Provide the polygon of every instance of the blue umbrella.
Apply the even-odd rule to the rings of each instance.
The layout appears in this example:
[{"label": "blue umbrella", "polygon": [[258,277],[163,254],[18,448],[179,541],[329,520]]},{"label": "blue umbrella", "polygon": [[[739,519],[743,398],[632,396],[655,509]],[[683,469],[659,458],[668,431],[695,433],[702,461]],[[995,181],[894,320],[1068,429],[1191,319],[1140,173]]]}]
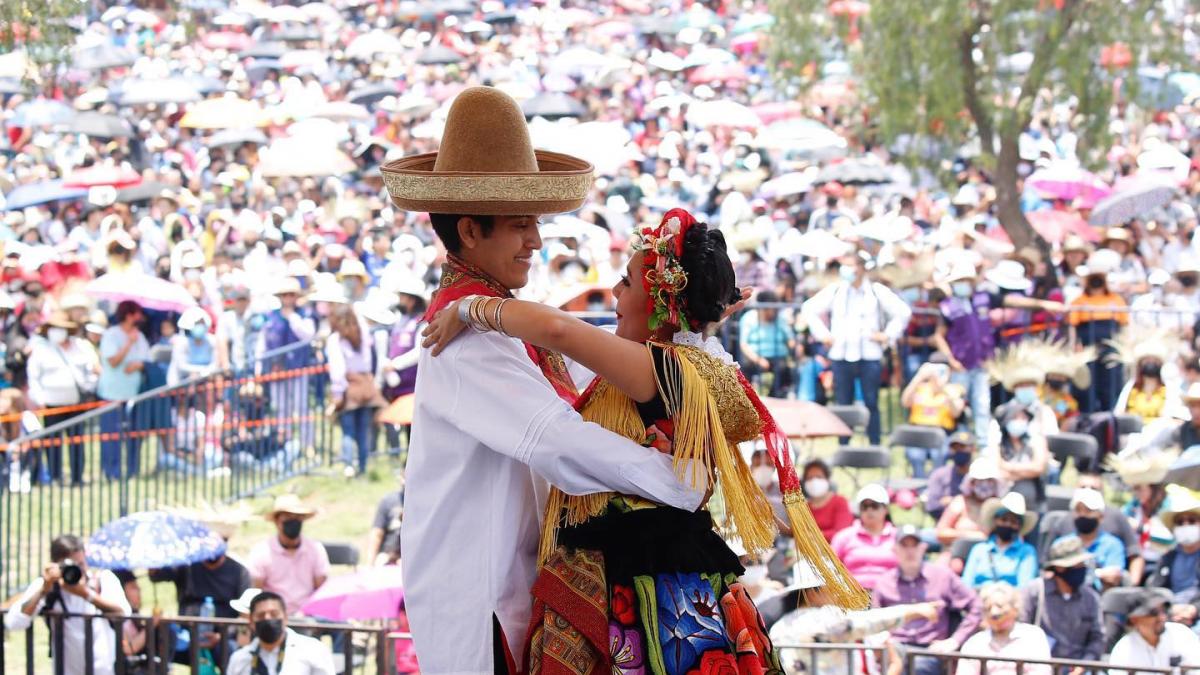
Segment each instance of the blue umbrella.
[{"label": "blue umbrella", "polygon": [[81,198],[87,195],[88,189],[69,187],[64,187],[61,178],[38,183],[18,186],[0,200],[0,209],[5,210],[18,210],[55,201]]},{"label": "blue umbrella", "polygon": [[75,117],[75,112],[71,107],[59,101],[48,99],[38,99],[20,105],[16,108],[13,122],[14,126],[22,127],[65,124]]},{"label": "blue umbrella", "polygon": [[121,570],[170,568],[214,558],[226,552],[226,543],[222,538],[203,524],[177,515],[159,511],[136,513],[108,523],[91,536],[87,545],[87,564],[100,568]]}]

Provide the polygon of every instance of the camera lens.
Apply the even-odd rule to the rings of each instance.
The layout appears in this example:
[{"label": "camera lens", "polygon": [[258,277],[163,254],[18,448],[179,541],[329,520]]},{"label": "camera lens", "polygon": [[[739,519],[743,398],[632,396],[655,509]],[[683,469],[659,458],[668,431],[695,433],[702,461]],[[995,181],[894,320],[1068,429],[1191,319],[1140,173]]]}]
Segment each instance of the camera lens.
[{"label": "camera lens", "polygon": [[78,565],[73,562],[65,562],[60,564],[61,573],[63,582],[68,585],[77,585],[82,579],[82,570]]}]

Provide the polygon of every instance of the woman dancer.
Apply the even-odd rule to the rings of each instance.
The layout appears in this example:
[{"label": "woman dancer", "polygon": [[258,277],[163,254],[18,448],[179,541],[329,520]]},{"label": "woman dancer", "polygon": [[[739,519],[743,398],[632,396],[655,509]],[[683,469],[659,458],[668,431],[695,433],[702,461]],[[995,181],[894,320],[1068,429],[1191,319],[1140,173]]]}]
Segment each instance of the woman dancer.
[{"label": "woman dancer", "polygon": [[[673,455],[682,479],[717,487],[725,517],[721,525],[752,554],[770,549],[776,530],[772,510],[737,449],[737,444],[764,435],[775,463],[797,547],[824,580],[824,590],[845,608],[864,608],[867,596],[833,555],[803,501],[786,440],[728,354],[704,334],[739,297],[723,236],[679,209],[667,213],[659,227],[642,229],[624,277],[616,286],[618,324],[615,336],[546,306],[503,298],[467,297],[448,307],[425,329],[426,344],[436,354],[468,324],[477,330],[495,330],[571,357],[600,375],[576,404],[583,417],[621,435]],[[708,509],[691,513],[620,494],[567,495],[551,490],[539,559],[543,566],[533,589],[535,608],[524,660],[529,673],[641,671],[675,675],[695,669],[730,668],[743,673],[782,672],[758,612],[737,579],[744,567],[716,531]]]}]

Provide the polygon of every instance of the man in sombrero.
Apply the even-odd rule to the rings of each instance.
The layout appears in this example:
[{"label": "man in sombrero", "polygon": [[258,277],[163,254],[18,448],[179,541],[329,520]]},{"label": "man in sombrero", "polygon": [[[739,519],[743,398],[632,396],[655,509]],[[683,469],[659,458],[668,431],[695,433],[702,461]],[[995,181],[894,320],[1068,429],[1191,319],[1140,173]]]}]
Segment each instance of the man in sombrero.
[{"label": "man in sombrero", "polygon": [[[529,624],[542,506],[547,481],[570,495],[616,490],[693,512],[705,495],[678,481],[669,456],[641,446],[583,420],[573,409],[578,390],[561,356],[507,337],[500,331],[467,335],[448,346],[439,359],[423,353],[419,364],[401,543],[407,609],[423,673],[517,672],[511,654],[517,654]],[[571,156],[533,150],[522,111],[510,97],[488,86],[460,92],[449,113],[440,152],[400,159],[383,167],[384,181],[397,208],[428,213],[447,252],[441,284],[431,303],[427,317],[468,295],[507,297],[527,283],[533,252],[540,248],[539,216],[579,209],[592,185],[592,165]]]}]

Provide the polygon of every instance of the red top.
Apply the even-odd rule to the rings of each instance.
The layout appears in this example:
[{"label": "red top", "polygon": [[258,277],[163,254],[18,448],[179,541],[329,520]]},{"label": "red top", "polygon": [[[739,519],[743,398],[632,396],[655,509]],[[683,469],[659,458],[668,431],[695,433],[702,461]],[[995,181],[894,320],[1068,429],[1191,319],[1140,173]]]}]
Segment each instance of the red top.
[{"label": "red top", "polygon": [[822,507],[814,507],[810,501],[809,506],[815,521],[822,532],[827,542],[831,542],[835,534],[851,525],[855,521],[846,498],[839,494],[834,494],[828,502]]}]

